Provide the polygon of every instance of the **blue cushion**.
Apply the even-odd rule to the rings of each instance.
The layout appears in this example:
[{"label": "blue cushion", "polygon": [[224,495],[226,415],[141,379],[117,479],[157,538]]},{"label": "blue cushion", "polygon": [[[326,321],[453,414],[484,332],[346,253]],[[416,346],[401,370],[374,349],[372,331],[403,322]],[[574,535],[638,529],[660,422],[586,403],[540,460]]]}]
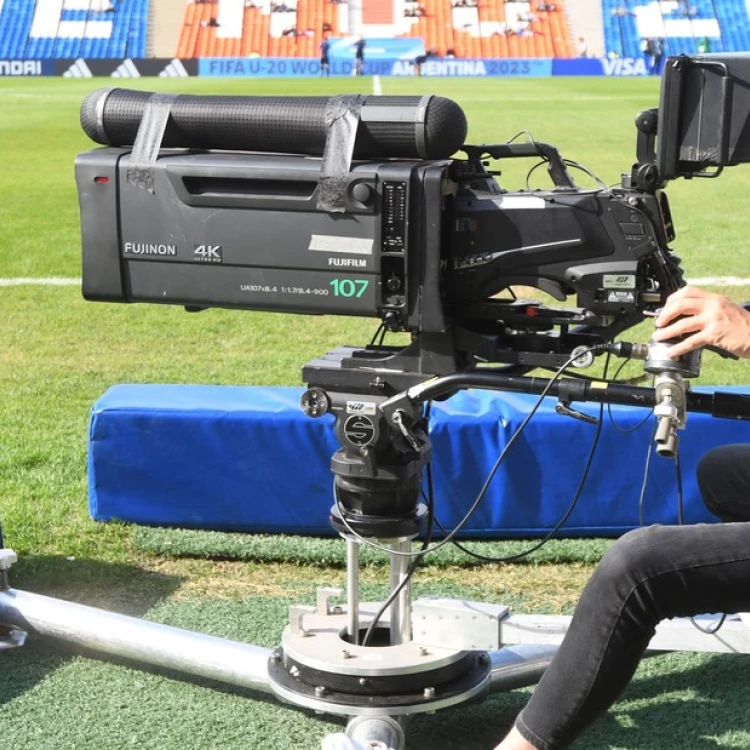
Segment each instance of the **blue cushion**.
[{"label": "blue cushion", "polygon": [[[332,533],[327,519],[332,502],[331,456],[338,448],[331,415],[316,420],[305,417],[298,407],[302,389],[222,386],[122,385],[108,389],[92,409],[89,448],[89,489],[91,517],[99,521],[116,519],[143,524],[234,531],[325,535]],[[555,399],[547,398],[497,472],[482,503],[465,528],[464,536],[495,538],[531,537],[545,534],[562,517],[576,492],[595,434],[595,426],[555,413]],[[654,455],[643,509],[638,504],[647,453],[654,431],[649,409],[611,406],[614,426],[606,410],[601,438],[584,491],[560,536],[616,536],[643,523],[675,523],[677,519],[676,462]],[[437,514],[443,525],[454,526],[465,515],[504,446],[536,401],[536,396],[470,391],[433,405],[431,424]],[[687,430],[680,432],[685,523],[716,520],[704,509],[695,480],[695,468],[701,455],[710,448],[727,442],[750,442],[750,424],[690,413]],[[598,405],[580,406],[587,414],[598,414]]]}]

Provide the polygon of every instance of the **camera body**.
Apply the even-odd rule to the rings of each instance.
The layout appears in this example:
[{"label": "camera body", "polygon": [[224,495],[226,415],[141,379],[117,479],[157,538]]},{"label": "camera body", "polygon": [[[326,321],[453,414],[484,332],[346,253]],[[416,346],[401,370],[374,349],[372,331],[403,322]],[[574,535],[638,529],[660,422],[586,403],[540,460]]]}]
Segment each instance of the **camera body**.
[{"label": "camera body", "polygon": [[[303,155],[162,150],[153,166],[154,192],[144,190],[128,179],[132,156],[130,148],[106,148],[80,154],[75,165],[81,208],[84,296],[89,300],[180,304],[192,309],[221,307],[294,313],[377,317],[390,331],[452,335],[452,345],[469,359],[474,355],[489,361],[518,362],[520,355],[552,365],[581,340],[560,340],[559,325],[587,325],[599,341],[632,324],[645,308],[658,306],[676,282],[667,244],[673,236],[666,194],[625,187],[607,191],[580,190],[567,177],[552,189],[510,192],[502,189],[481,158],[436,160],[396,159],[353,161],[341,191],[343,212],[334,213],[318,208],[322,159]],[[511,286],[534,287],[562,301],[573,295],[578,307],[555,310],[530,300],[518,302],[506,294]]]},{"label": "camera body", "polygon": [[[399,353],[374,347],[342,357],[352,369],[408,369],[423,378],[494,361],[526,368],[561,366],[578,348],[597,348],[640,321],[683,284],[681,269],[669,246],[675,234],[664,188],[667,179],[715,176],[724,166],[748,161],[750,56],[670,57],[665,68],[660,107],[637,116],[637,161],[618,187],[577,188],[556,148],[540,143],[464,146],[466,119],[456,103],[437,97],[200,97],[159,95],[115,89],[92,93],[82,107],[82,126],[95,141],[110,146],[79,155],[75,168],[81,208],[84,296],[91,300],[177,304],[192,310],[216,307],[308,314],[362,316],[378,319],[384,330],[411,333],[413,342]],[[553,183],[549,189],[508,191],[497,180],[489,161],[530,157],[545,165]],[[532,299],[516,299],[517,288],[542,291],[565,305],[557,307]]]}]

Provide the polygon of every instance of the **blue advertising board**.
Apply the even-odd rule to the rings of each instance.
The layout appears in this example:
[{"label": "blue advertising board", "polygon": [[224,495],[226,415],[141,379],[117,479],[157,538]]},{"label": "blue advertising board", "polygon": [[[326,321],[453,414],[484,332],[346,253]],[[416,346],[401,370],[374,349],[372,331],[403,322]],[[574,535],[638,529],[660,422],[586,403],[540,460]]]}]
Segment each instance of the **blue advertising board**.
[{"label": "blue advertising board", "polygon": [[[319,77],[323,72],[318,58],[268,58],[225,57],[182,60],[174,59],[114,59],[42,60],[0,59],[0,77],[41,76],[61,75],[68,77],[112,76],[122,77],[125,63],[129,71],[134,65],[138,76],[182,77],[196,75],[213,77]],[[365,58],[364,76],[411,77],[418,74],[424,77],[539,77],[562,76],[628,77],[647,76],[651,72],[644,58],[581,58],[565,59],[521,58],[517,59],[501,58],[468,59],[435,57],[425,59],[417,70],[415,60],[421,53],[414,56],[381,58],[374,56]],[[355,60],[350,48],[345,46],[346,53],[330,57],[329,76],[354,76]],[[420,40],[404,40],[419,42],[416,46],[398,45],[390,50],[392,54],[398,47],[405,56],[422,49]]]},{"label": "blue advertising board", "polygon": [[54,60],[36,60],[30,59],[24,60],[12,59],[14,60],[0,59],[0,77],[48,76],[55,75],[55,64]]},{"label": "blue advertising board", "polygon": [[[422,63],[420,72],[422,76],[457,77],[465,76],[480,77],[547,77],[552,75],[552,59],[465,59],[431,58]],[[204,58],[199,61],[199,75],[213,77],[314,77],[322,75],[319,60],[312,58]],[[397,59],[366,60],[364,75],[395,76],[416,76],[416,68],[411,60]],[[355,61],[331,58],[329,75],[338,76],[353,75]]]},{"label": "blue advertising board", "polygon": [[649,73],[646,62],[643,58],[621,58],[590,58],[568,59],[556,59],[552,61],[552,76],[597,76],[620,77],[645,76]]},{"label": "blue advertising board", "polygon": [[[464,76],[487,77],[548,77],[552,75],[552,61],[548,59],[511,59],[507,58],[499,59],[461,59],[429,58],[421,65],[420,76]],[[391,75],[414,75],[413,66],[408,73],[397,71],[395,66]]]},{"label": "blue advertising board", "polygon": [[[269,58],[224,57],[182,60],[172,59],[114,59],[42,60],[0,59],[0,77],[39,76],[61,75],[66,77],[123,76],[123,63],[135,67],[139,76],[181,77],[197,75],[211,77],[319,77],[323,72],[318,58]],[[589,58],[565,59],[521,58],[517,59],[501,58],[470,59],[437,57],[424,59],[418,71],[414,61],[421,53],[413,56],[381,58],[374,56],[365,59],[364,75],[371,76],[424,77],[539,77],[562,76],[632,77],[649,75],[649,69],[643,58]],[[346,53],[330,57],[329,76],[354,76],[355,60],[349,46]],[[393,54],[397,46],[405,56],[421,50],[421,40],[404,40],[420,42],[416,46],[398,45],[390,50]]]}]

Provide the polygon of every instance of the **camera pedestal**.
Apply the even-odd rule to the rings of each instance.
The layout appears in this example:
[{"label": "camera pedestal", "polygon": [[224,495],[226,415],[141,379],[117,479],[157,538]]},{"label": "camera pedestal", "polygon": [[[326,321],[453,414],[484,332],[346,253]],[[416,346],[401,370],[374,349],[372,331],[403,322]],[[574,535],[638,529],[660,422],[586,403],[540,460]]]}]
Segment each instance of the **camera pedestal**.
[{"label": "camera pedestal", "polygon": [[[350,718],[346,732],[325,737],[322,750],[404,750],[406,717],[483,699],[492,693],[535,684],[548,666],[571,623],[569,617],[512,614],[503,605],[425,597],[412,601],[408,561],[413,542],[428,521],[424,505],[420,502],[422,469],[428,464],[430,448],[420,404],[468,386],[558,395],[564,390],[550,390],[547,381],[494,374],[488,371],[449,376],[430,381],[418,373],[395,373],[408,391],[400,394],[381,373],[365,367],[361,371],[337,367],[316,373],[302,406],[312,416],[334,412],[343,448],[332,459],[337,501],[331,513],[332,524],[345,541],[347,570],[346,604],[333,603],[344,591],[320,588],[315,606],[293,605],[279,647],[274,649],[222,639],[9,588],[6,574],[16,555],[0,549],[0,649],[22,645],[28,631],[104,654],[268,693],[297,707]],[[690,620],[675,620],[660,624],[648,650],[750,653],[750,630],[740,617],[733,617],[715,635],[699,631]],[[390,607],[359,602],[359,545],[368,541],[378,545],[390,556]],[[592,388],[584,382],[566,396],[580,400],[645,405],[655,404],[654,389],[628,387]],[[722,416],[750,414],[746,404],[703,394],[687,394],[686,408]],[[384,612],[367,645],[364,634],[381,608]]]},{"label": "camera pedestal", "polygon": [[[476,653],[480,660],[489,659],[488,677],[471,689],[444,702],[438,694],[399,708],[356,706],[327,700],[325,696],[308,698],[292,692],[282,695],[275,693],[271,675],[278,650],[231,641],[23,591],[0,589],[0,622],[19,632],[27,631],[103,654],[129,659],[146,666],[155,666],[276,695],[283,701],[319,712],[352,717],[345,733],[330,735],[323,740],[323,750],[403,750],[405,720],[411,714],[430,712],[468,700],[479,701],[490,694],[536,684],[557,650],[570,622],[570,617],[508,614],[500,620],[502,643],[500,650]],[[740,617],[728,618],[717,635],[708,635],[697,630],[688,619],[662,622],[650,644],[649,651],[693,651],[723,653],[750,653],[750,631]],[[380,657],[392,647],[375,647],[363,652],[363,661]],[[339,655],[323,659],[323,665],[333,673],[337,668]],[[337,643],[332,636],[329,645],[341,649],[350,648],[343,638]],[[364,679],[378,671],[363,667]],[[699,618],[705,627],[717,618]],[[371,605],[364,604],[363,612],[372,612]],[[419,599],[414,604],[419,612]],[[349,614],[342,608],[341,615]]]}]

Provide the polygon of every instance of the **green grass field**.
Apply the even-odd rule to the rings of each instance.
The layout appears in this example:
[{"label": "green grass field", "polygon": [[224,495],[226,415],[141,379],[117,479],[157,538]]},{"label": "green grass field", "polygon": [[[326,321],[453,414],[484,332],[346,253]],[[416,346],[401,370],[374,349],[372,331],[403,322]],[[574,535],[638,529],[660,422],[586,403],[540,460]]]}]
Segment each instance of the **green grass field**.
[{"label": "green grass field", "polygon": [[[14,586],[269,646],[276,645],[290,603],[312,602],[317,584],[344,585],[343,551],[335,540],[275,539],[98,525],[88,519],[86,472],[87,419],[90,407],[111,384],[129,382],[298,385],[301,364],[340,344],[370,341],[375,321],[212,310],[195,316],[170,307],[99,305],[84,302],[76,286],[0,286],[0,510],[8,543],[22,556],[11,577]],[[0,655],[0,739],[13,750],[72,750],[142,748],[153,750],[225,750],[313,748],[343,724],[245,693],[86,658],[35,638],[27,647]],[[86,93],[111,81],[2,79],[0,93],[0,278],[80,276],[77,197],[72,173],[75,154],[92,146],[78,125],[78,107]],[[590,168],[610,184],[635,161],[635,114],[658,103],[657,83],[648,79],[474,80],[382,79],[383,94],[435,93],[456,99],[468,113],[470,142],[502,142],[524,129]],[[576,746],[591,749],[750,748],[748,656],[674,655],[647,660],[621,701]],[[478,567],[459,554],[438,555],[417,575],[416,593],[438,593],[499,601],[527,611],[568,613],[606,541],[555,542],[528,563]],[[677,182],[668,188],[678,237],[674,244],[690,278],[750,275],[750,247],[745,202],[750,189],[750,169],[739,167],[712,181]],[[434,748],[491,749],[526,700],[526,691],[513,691],[479,704],[412,720],[408,733],[409,750]],[[371,79],[277,81],[190,79],[176,82],[155,79],[132,84],[147,89],[193,93],[298,94],[371,93]],[[702,384],[747,383],[748,366],[705,356]],[[370,557],[363,573],[364,596],[382,598],[388,581],[384,566]],[[500,179],[505,188],[522,188],[527,166],[514,165]],[[482,545],[496,554],[519,549],[519,542]],[[723,290],[737,300],[750,299],[750,285]]]}]

